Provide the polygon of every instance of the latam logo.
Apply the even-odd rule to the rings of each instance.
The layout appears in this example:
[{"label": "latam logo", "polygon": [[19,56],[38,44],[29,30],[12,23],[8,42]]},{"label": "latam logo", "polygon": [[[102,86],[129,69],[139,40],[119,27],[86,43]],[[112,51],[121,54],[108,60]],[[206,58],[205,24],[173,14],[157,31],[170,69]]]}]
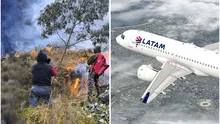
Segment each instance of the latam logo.
[{"label": "latam logo", "polygon": [[137,38],[136,36],[136,41],[137,45],[139,43],[141,43],[142,39],[139,35]]},{"label": "latam logo", "polygon": [[148,40],[148,42],[146,39],[146,42],[144,37],[143,39],[139,36],[137,37],[136,38],[136,47],[139,46],[137,45],[141,43],[144,44],[158,48],[160,48],[164,50],[165,50],[165,44],[161,44],[155,41]]}]

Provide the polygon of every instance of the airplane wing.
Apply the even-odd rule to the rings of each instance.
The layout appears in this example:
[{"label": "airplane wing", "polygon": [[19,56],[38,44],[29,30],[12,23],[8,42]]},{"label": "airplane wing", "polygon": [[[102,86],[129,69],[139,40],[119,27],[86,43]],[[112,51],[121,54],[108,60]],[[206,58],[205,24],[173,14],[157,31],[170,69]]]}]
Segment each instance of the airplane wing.
[{"label": "airplane wing", "polygon": [[217,50],[219,50],[219,42],[215,42],[217,43],[210,44],[203,47],[204,48],[210,50],[214,50],[212,51]]},{"label": "airplane wing", "polygon": [[172,83],[177,79],[192,73],[192,71],[187,68],[184,67],[180,65],[170,61],[167,61],[167,62],[163,64],[161,68],[162,68],[156,75],[149,86],[148,87],[144,94],[142,95],[141,100],[144,103],[148,103],[154,99],[155,97],[161,93],[165,94],[164,91],[170,84],[174,84]]}]

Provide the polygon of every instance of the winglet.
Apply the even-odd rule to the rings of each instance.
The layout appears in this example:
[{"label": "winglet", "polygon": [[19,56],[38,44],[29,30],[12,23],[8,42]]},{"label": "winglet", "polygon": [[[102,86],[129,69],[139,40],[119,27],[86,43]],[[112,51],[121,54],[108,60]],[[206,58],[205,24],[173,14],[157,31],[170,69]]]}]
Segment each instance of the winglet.
[{"label": "winglet", "polygon": [[141,99],[141,100],[143,103],[147,103],[147,101],[150,95],[150,92],[147,92],[147,93],[144,98],[145,99]]}]

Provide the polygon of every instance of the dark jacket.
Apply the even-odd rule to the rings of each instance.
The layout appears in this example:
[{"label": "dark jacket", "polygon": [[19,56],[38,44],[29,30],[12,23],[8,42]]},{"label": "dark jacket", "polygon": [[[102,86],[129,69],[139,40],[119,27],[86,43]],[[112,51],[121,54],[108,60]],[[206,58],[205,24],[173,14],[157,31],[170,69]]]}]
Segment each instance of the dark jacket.
[{"label": "dark jacket", "polygon": [[93,55],[88,59],[87,64],[89,65],[93,65],[91,64],[96,63],[98,56],[96,53],[95,55]]},{"label": "dark jacket", "polygon": [[56,68],[51,65],[50,66],[47,62],[47,55],[42,51],[40,51],[37,57],[37,63],[33,65],[32,66],[32,85],[43,86],[51,86],[51,77],[56,75]]}]

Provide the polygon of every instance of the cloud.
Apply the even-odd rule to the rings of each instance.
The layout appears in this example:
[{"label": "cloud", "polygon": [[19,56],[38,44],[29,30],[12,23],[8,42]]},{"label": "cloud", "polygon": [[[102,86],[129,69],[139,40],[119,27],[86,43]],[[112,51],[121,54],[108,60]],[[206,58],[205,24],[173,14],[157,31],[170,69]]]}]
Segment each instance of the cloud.
[{"label": "cloud", "polygon": [[[142,20],[147,23],[152,24],[167,25],[162,28],[169,30],[168,31],[167,33],[174,35],[178,35],[176,33],[172,33],[178,31],[183,30],[181,34],[182,37],[187,37],[188,39],[193,38],[196,34],[197,31],[214,31],[218,29],[219,27],[219,10],[218,1],[216,0],[163,0],[153,1],[149,2],[143,1],[136,3],[138,2],[130,2],[130,1],[126,3],[125,1],[121,2],[124,4],[121,9],[125,8],[129,8],[129,6],[139,6],[141,3],[142,5],[143,6],[138,9],[132,9],[128,11],[120,11],[122,12],[112,14],[112,18],[121,21],[120,23],[127,22],[134,22],[138,23],[141,19]],[[112,3],[116,4],[116,7],[120,5],[118,2]],[[166,22],[163,22],[165,17],[166,18]],[[175,22],[179,24],[171,24]],[[171,22],[172,23],[168,23],[167,21]],[[114,11],[116,9],[113,9],[113,13]]]},{"label": "cloud", "polygon": [[219,13],[219,9],[218,5],[212,3],[202,2],[195,2],[191,0],[180,1],[170,0],[166,0],[168,1],[162,0],[166,3],[154,10],[154,12],[158,14],[158,16],[168,16],[173,17],[177,15],[178,15],[187,19],[188,23],[195,26],[202,26],[203,29],[211,30],[215,30],[218,26]]},{"label": "cloud", "polygon": [[159,121],[154,124],[218,124],[218,122],[212,121],[203,120],[199,120],[195,121],[197,120],[189,121],[182,121],[180,120],[175,122],[171,121]]},{"label": "cloud", "polygon": [[[181,106],[182,105],[178,105],[180,106],[175,106],[166,107],[166,110],[163,109],[165,108],[161,108],[161,110],[157,110],[146,113],[142,116],[139,117],[135,123],[141,124],[145,124],[147,120],[149,123],[150,124],[218,124],[218,120],[214,119],[212,114],[206,115],[207,113],[204,112],[204,114],[200,113],[196,115],[197,114],[192,114],[190,111],[188,114],[184,112],[189,108],[182,109],[181,107],[179,108],[175,108]],[[182,107],[184,107],[183,105]]]},{"label": "cloud", "polygon": [[[131,10],[117,14],[113,15],[113,16],[119,20],[124,21],[133,21],[146,18],[150,19],[154,18],[163,17],[167,17],[171,19],[177,17],[185,18],[185,22],[183,26],[187,27],[191,27],[193,26],[197,28],[197,30],[209,30],[207,31],[215,30],[218,28],[219,18],[219,10],[218,1],[214,0],[207,0],[209,1],[201,0],[195,0],[197,1],[191,0],[186,0],[182,1],[178,0],[160,0],[156,2],[148,2],[145,7],[141,7],[140,9],[135,10]],[[140,3],[132,2],[127,2],[129,3],[122,2],[123,5],[122,8],[127,8],[132,5],[138,5],[142,3],[138,2]],[[121,5],[117,3],[119,2],[112,3],[113,12],[115,9],[113,6],[115,4],[116,8]]]},{"label": "cloud", "polygon": [[120,1],[116,0],[112,0],[111,5],[111,11],[113,12],[117,11],[121,11],[129,8],[131,4],[132,5],[140,2],[142,0],[118,0]]}]

